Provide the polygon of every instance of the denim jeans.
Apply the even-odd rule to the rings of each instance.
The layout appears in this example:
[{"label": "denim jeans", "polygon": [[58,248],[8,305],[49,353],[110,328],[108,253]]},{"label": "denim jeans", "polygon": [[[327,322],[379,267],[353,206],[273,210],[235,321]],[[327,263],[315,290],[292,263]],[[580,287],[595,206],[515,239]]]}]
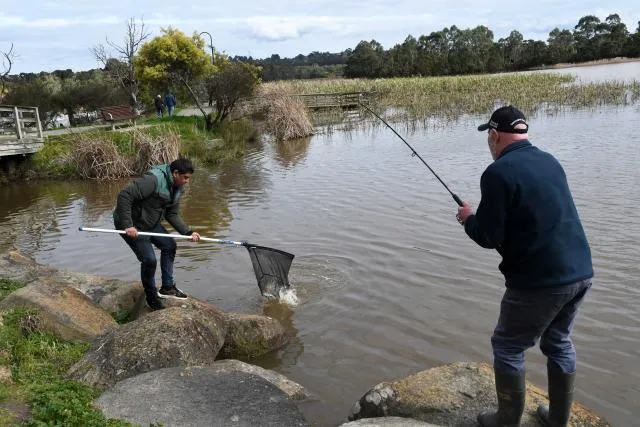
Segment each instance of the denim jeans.
[{"label": "denim jeans", "polygon": [[[163,237],[139,236],[134,239],[121,233],[121,236],[133,251],[141,264],[141,280],[147,299],[151,299],[157,297],[157,290],[155,286],[155,274],[157,262],[155,253],[152,244],[156,246],[161,252],[160,264],[161,270],[162,286],[168,286],[173,285],[173,267],[177,246],[173,238]],[[168,233],[165,227],[159,223],[150,231],[156,233]]]},{"label": "denim jeans", "polygon": [[578,309],[591,285],[591,279],[586,279],[572,284],[538,289],[507,289],[502,299],[499,318],[491,340],[494,357],[494,370],[509,374],[522,374],[525,369],[524,352],[540,339],[540,348],[548,362],[565,373],[573,373],[576,368],[576,352],[570,336]]}]

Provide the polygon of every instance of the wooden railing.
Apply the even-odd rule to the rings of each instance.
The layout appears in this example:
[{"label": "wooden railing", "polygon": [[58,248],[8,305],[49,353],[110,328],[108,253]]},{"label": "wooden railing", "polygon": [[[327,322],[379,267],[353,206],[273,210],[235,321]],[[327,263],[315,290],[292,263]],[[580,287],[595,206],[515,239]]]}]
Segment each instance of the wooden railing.
[{"label": "wooden railing", "polygon": [[304,102],[306,106],[310,108],[357,107],[361,103],[366,105],[375,94],[371,92],[348,92],[344,93],[325,93],[303,94],[294,95]]},{"label": "wooden railing", "polygon": [[40,140],[43,138],[42,129],[39,116],[38,107],[16,106],[0,105],[0,136],[6,137],[8,135],[10,139],[14,139],[18,140],[25,139],[36,139]]},{"label": "wooden railing", "polygon": [[38,109],[37,107],[0,105],[0,157],[5,156],[34,153],[42,147],[43,135]]},{"label": "wooden railing", "polygon": [[[377,96],[377,92],[348,92],[344,93],[328,93],[296,94],[290,96],[300,99],[308,109],[339,108],[357,108],[360,103],[367,105]],[[239,103],[242,107],[251,109],[260,108],[266,103],[270,101],[270,97],[255,96],[247,99],[242,99]]]}]

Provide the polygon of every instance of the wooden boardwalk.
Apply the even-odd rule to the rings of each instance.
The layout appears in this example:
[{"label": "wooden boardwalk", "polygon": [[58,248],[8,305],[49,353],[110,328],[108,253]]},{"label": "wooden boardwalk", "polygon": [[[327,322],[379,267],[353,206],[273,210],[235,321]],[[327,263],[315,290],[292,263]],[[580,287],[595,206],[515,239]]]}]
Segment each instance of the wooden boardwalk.
[{"label": "wooden boardwalk", "polygon": [[[360,103],[368,105],[378,93],[374,92],[343,92],[339,93],[327,93],[295,94],[290,96],[300,99],[308,109],[312,110],[329,109],[333,108],[350,109],[357,108]],[[239,103],[246,108],[254,109],[262,107],[272,100],[269,97],[255,96],[250,98],[243,100]]]},{"label": "wooden boardwalk", "polygon": [[356,108],[361,103],[367,105],[376,94],[373,92],[347,92],[345,93],[324,93],[300,94],[294,95],[303,101],[307,107],[311,109],[334,108]]},{"label": "wooden boardwalk", "polygon": [[37,107],[0,105],[0,157],[34,153],[41,149],[44,141],[41,124]]}]

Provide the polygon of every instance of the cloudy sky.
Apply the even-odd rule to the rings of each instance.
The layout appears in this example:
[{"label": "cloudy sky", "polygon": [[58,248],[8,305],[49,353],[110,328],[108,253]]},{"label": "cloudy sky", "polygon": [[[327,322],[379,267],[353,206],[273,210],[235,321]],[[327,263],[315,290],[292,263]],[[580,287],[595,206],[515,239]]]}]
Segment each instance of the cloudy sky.
[{"label": "cloudy sky", "polygon": [[580,17],[591,14],[603,20],[610,14],[618,13],[631,32],[636,32],[640,18],[640,8],[632,6],[638,0],[613,0],[606,2],[599,0],[535,0],[521,3],[503,0],[427,0],[281,0],[273,2],[258,0],[215,1],[211,0],[64,0],[0,0],[0,51],[6,51],[12,42],[17,56],[11,73],[48,71],[71,68],[76,71],[99,67],[89,49],[108,38],[119,43],[123,39],[126,21],[130,18],[142,18],[153,36],[160,34],[160,28],[171,26],[191,35],[195,31],[207,31],[212,35],[215,48],[232,56],[241,55],[263,58],[275,53],[285,58],[317,51],[339,52],[356,46],[359,41],[375,39],[387,49],[402,41],[410,34],[416,37],[454,25],[464,29],[483,24],[493,31],[495,40],[505,36],[513,29],[520,31],[526,39],[546,40],[549,32],[555,27],[573,29]]}]

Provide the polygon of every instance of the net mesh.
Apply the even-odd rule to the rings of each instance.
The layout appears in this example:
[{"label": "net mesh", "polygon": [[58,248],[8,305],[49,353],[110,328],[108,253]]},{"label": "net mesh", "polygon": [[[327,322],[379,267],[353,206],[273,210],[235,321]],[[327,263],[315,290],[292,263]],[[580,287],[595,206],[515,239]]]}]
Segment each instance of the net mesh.
[{"label": "net mesh", "polygon": [[290,267],[295,255],[286,252],[271,248],[249,244],[245,247],[248,249],[257,281],[262,295],[278,297],[281,290],[290,288],[288,277]]}]

